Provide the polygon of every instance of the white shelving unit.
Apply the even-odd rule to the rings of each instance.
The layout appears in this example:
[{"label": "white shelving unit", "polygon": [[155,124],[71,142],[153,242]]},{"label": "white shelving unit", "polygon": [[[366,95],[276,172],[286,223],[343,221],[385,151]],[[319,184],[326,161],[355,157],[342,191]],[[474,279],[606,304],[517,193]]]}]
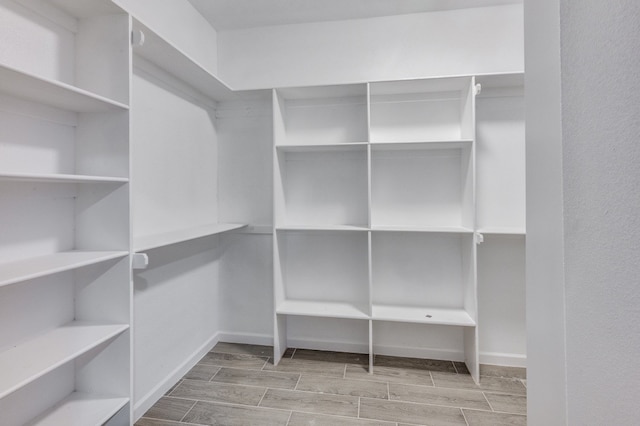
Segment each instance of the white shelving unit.
[{"label": "white shelving unit", "polygon": [[373,83],[362,85],[278,89],[274,91],[274,204],[275,362],[279,360],[287,345],[287,318],[296,316],[369,320],[370,365],[377,344],[373,337],[377,322],[392,322],[459,327],[464,329],[465,360],[474,378],[478,379],[477,309],[475,220],[475,83],[473,77]]},{"label": "white shelving unit", "polygon": [[3,425],[33,424],[128,424],[130,420],[131,388],[131,322],[129,200],[129,15],[109,1],[53,0],[49,2],[7,1],[0,6],[2,17],[10,16],[12,25],[0,29],[0,38],[14,42],[4,47],[0,65],[0,149],[0,221],[4,224],[0,242],[0,308],[4,319],[0,328],[0,409]]},{"label": "white shelving unit", "polygon": [[[214,75],[178,48],[163,38],[143,23],[133,18],[133,35],[139,35],[143,41],[134,46],[134,66],[154,79],[158,79],[160,85],[167,85],[168,90],[177,90],[181,95],[215,114],[215,110],[219,102],[240,100],[240,96]],[[143,226],[136,226],[135,220],[145,214],[134,212],[134,228],[133,249],[136,253],[217,234],[242,229],[246,224],[210,222],[216,219],[214,200],[210,200],[211,205],[202,207],[211,211],[211,217],[195,221],[180,214],[175,214],[175,220],[180,223],[165,223],[154,227],[152,231],[137,231]],[[187,192],[192,192],[193,188],[182,189],[173,196],[170,188],[176,188],[176,184],[162,179],[153,169],[161,159],[166,159],[174,148],[166,146],[162,139],[154,140],[153,155],[146,155],[150,152],[141,148],[134,150],[132,159],[140,184],[134,183],[134,193],[138,194],[141,200],[145,200],[151,196],[142,193],[148,191],[159,198],[145,202],[141,201],[139,211],[143,211],[147,205],[171,211],[179,206],[181,202],[188,201],[176,198]],[[203,176],[197,174],[202,171],[202,163],[208,161],[215,164],[215,151],[203,151],[204,158],[193,158],[193,172],[183,171],[192,174],[190,185],[201,184],[215,186],[215,167],[210,167],[214,174],[205,176],[211,181],[195,182]],[[143,130],[133,129],[136,136],[156,125],[151,121],[164,118],[156,117],[145,110],[135,117]],[[203,149],[199,145],[212,145],[206,141],[196,139],[189,142],[199,149]],[[210,195],[205,198],[209,201],[216,191],[210,191]],[[170,144],[175,146],[176,141],[172,140]],[[148,182],[155,186],[144,185]],[[181,105],[175,105],[177,111]],[[180,126],[176,120],[175,127]]]}]

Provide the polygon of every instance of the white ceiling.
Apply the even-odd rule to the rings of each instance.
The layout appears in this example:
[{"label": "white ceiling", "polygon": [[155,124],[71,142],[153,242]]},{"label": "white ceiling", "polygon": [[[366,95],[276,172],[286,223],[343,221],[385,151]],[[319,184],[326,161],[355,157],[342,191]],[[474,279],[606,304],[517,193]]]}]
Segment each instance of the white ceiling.
[{"label": "white ceiling", "polygon": [[510,4],[520,4],[524,0],[189,0],[212,25],[218,31],[277,25],[364,18],[466,8]]}]

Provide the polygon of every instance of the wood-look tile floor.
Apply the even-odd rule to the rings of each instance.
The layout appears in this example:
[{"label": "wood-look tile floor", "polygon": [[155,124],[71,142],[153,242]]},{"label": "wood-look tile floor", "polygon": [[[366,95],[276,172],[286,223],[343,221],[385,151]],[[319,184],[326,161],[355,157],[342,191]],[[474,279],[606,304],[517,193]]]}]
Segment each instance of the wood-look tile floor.
[{"label": "wood-look tile floor", "polygon": [[137,422],[136,426],[236,425],[263,426],[277,425],[300,426],[402,426],[417,425],[440,426],[526,426],[526,382],[523,369],[482,366],[480,385],[475,384],[463,363],[443,361],[376,356],[374,374],[367,372],[368,355],[289,349],[277,367],[272,364],[272,347],[265,346],[219,343]]}]

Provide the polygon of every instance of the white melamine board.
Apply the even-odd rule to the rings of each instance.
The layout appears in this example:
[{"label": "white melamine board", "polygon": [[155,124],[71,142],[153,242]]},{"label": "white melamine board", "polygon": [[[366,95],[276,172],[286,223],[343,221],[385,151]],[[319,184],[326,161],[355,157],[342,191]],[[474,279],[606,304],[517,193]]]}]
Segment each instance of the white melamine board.
[{"label": "white melamine board", "polygon": [[217,177],[217,141],[215,111],[196,103],[173,85],[165,82],[155,75],[134,67],[131,117],[132,209],[134,240],[141,236],[173,231],[191,227],[202,226],[218,222]]},{"label": "white melamine board", "polygon": [[8,285],[18,282],[45,276],[90,265],[108,261],[126,256],[129,253],[122,251],[87,252],[79,251],[71,251],[52,254],[14,262],[0,264],[0,286]]},{"label": "white melamine board", "polygon": [[28,100],[71,111],[80,112],[91,112],[128,109],[127,105],[64,83],[39,77],[4,65],[0,65],[0,92],[23,99]]},{"label": "white melamine board", "polygon": [[105,423],[123,407],[129,402],[129,398],[106,397],[79,392],[74,392],[44,413],[28,423],[28,426],[57,426],[61,425],[72,426],[99,426]]},{"label": "white melamine board", "polygon": [[1,398],[58,367],[74,359],[102,343],[116,336],[129,328],[127,324],[104,324],[75,321],[6,351],[0,353],[0,370],[3,380],[0,391]]},{"label": "white melamine board", "polygon": [[372,257],[373,305],[407,306],[452,309],[463,309],[467,285],[471,278],[463,272],[464,260],[469,257],[473,242],[472,235],[379,232],[372,235]]},{"label": "white melamine board", "polygon": [[367,147],[367,142],[346,142],[344,143],[334,143],[302,144],[296,144],[276,145],[276,149],[280,152],[334,152],[338,151],[340,152],[357,151]]},{"label": "white melamine board", "polygon": [[372,142],[372,149],[378,151],[382,151],[386,150],[390,151],[411,150],[419,149],[424,150],[433,150],[470,148],[473,141],[472,139],[459,139],[447,141],[445,140],[421,141],[419,140],[407,142]]},{"label": "white melamine board", "polygon": [[112,177],[63,174],[44,174],[12,173],[4,173],[0,172],[0,180],[14,181],[55,182],[78,183],[124,183],[128,182],[128,178]]},{"label": "white melamine board", "polygon": [[276,144],[287,145],[338,144],[342,143],[367,142],[367,89],[365,84],[359,85],[332,86],[301,88],[277,89],[283,104],[282,118],[285,131],[282,140],[277,140]]},{"label": "white melamine board", "polygon": [[269,228],[267,232],[271,233],[273,220],[273,181],[272,170],[273,142],[272,129],[273,125],[271,93],[268,92],[269,100],[233,103],[220,102],[216,111],[216,128],[218,140],[218,209],[220,222],[247,223],[260,226],[265,225]]},{"label": "white melamine board", "polygon": [[367,306],[369,298],[368,293],[368,265],[367,234],[362,232],[318,231],[303,232],[297,231],[278,231],[276,235],[282,276],[282,282],[276,282],[276,293],[279,287],[285,299],[279,302],[278,307],[284,301],[336,302],[350,304],[354,306]]},{"label": "white melamine board", "polygon": [[453,141],[468,137],[469,124],[463,118],[469,85],[471,80],[467,78],[446,79],[412,80],[378,83],[371,83],[371,125],[371,142],[404,142],[427,141]]},{"label": "white melamine board", "polygon": [[471,228],[472,224],[465,220],[473,210],[472,193],[463,189],[472,168],[470,148],[460,149],[418,149],[382,150],[374,149],[372,144],[371,175],[371,226],[432,227],[456,227]]},{"label": "white melamine board", "polygon": [[480,290],[478,296],[478,307],[480,346],[481,356],[504,357],[499,363],[505,363],[511,357],[511,363],[515,359],[526,357],[526,320],[525,239],[524,235],[488,235],[478,247],[478,286]]},{"label": "white melamine board", "polygon": [[526,192],[525,175],[525,132],[524,99],[519,95],[509,97],[478,97],[477,102],[477,144],[476,148],[477,162],[477,227],[485,232],[492,233],[524,233],[525,225]]},{"label": "white melamine board", "polygon": [[439,325],[468,326],[474,326],[477,324],[466,311],[462,309],[447,309],[427,307],[403,306],[394,306],[382,304],[374,304],[372,307],[372,319],[376,320]]},{"label": "white melamine board", "polygon": [[217,223],[207,225],[188,228],[151,235],[136,237],[134,241],[134,251],[139,252],[182,242],[208,236],[241,229],[247,226],[243,224],[233,224]]},{"label": "white melamine board", "polygon": [[308,300],[287,300],[276,307],[276,313],[280,314],[332,318],[343,318],[368,319],[368,304],[364,303],[359,305],[350,303],[338,302],[306,301]]},{"label": "white melamine board", "polygon": [[[79,2],[75,0],[51,0],[51,3],[59,7],[75,17],[80,18],[85,18],[103,15],[124,14],[124,10],[111,1],[105,0],[84,0]],[[29,0],[20,0],[27,4]]]},{"label": "white melamine board", "polygon": [[277,156],[279,170],[282,182],[275,182],[275,186],[280,186],[284,194],[284,200],[276,200],[276,226],[295,226],[299,225],[312,226],[331,226],[336,225],[367,226],[367,151],[365,146],[354,151],[351,146],[346,148],[319,152],[279,152]]},{"label": "white melamine board", "polygon": [[155,64],[214,101],[232,100],[238,97],[227,85],[184,52],[140,22],[134,19],[133,23],[134,35],[141,31],[144,35],[144,41],[142,45],[134,45],[134,53]]},{"label": "white melamine board", "polygon": [[354,226],[344,225],[304,225],[293,225],[289,226],[278,226],[275,230],[282,231],[345,231],[368,231],[367,227]]},{"label": "white melamine board", "polygon": [[411,227],[393,226],[374,226],[370,229],[373,231],[388,232],[413,232],[436,233],[466,234],[470,234],[474,232],[472,228],[458,227],[453,227],[443,226],[441,227],[433,226]]}]

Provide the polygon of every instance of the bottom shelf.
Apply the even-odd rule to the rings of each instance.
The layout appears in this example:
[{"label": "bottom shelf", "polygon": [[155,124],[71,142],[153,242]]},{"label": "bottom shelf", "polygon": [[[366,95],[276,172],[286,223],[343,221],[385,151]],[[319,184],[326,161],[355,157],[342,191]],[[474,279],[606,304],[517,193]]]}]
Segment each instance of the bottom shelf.
[{"label": "bottom shelf", "polygon": [[366,306],[360,306],[352,303],[340,302],[306,301],[300,300],[287,300],[279,305],[276,310],[277,314],[335,318],[360,319],[369,319]]},{"label": "bottom shelf", "polygon": [[129,398],[103,397],[86,393],[74,392],[49,410],[27,424],[31,426],[85,426],[102,425],[106,422],[129,402]]},{"label": "bottom shelf", "polygon": [[395,306],[375,304],[372,307],[372,319],[375,320],[401,322],[443,325],[464,326],[473,327],[477,324],[468,313],[462,309],[449,309],[422,307],[404,306]]}]

